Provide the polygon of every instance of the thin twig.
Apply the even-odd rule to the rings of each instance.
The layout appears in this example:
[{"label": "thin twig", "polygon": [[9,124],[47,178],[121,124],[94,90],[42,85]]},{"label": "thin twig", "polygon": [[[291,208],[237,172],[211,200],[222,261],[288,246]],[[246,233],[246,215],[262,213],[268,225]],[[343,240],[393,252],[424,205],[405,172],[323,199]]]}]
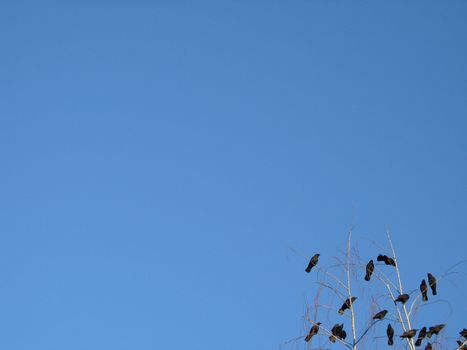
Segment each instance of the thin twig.
[{"label": "thin twig", "polygon": [[347,248],[347,292],[348,290],[350,308],[351,316],[352,331],[353,337],[353,345],[352,350],[356,350],[356,340],[357,342],[356,334],[355,319],[355,315],[353,306],[351,289],[350,276],[350,244],[352,236],[352,226],[349,231],[348,237]]},{"label": "thin twig", "polygon": [[[388,242],[389,242],[391,249],[393,257],[395,263],[395,267],[399,285],[400,294],[403,294],[403,288],[402,284],[400,271],[399,271],[397,259],[389,230],[388,228],[386,232],[387,234]],[[412,329],[409,315],[406,308],[405,303],[402,304],[402,308],[404,311],[405,317],[407,322],[407,326],[410,331]],[[415,350],[415,346],[413,338],[409,339],[407,337],[407,342],[412,350]]]}]

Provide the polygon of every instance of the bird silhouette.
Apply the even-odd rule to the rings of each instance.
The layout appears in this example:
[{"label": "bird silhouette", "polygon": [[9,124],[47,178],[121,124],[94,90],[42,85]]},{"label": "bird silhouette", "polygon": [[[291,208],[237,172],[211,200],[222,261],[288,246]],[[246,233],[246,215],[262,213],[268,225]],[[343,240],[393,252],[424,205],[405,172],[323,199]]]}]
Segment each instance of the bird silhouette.
[{"label": "bird silhouette", "polygon": [[321,322],[318,322],[312,326],[307,336],[305,337],[305,341],[308,342],[312,339],[313,336],[317,334],[319,330],[319,326],[321,325]]},{"label": "bird silhouette", "polygon": [[340,325],[339,324],[335,324],[331,330],[331,335],[329,336],[329,340],[333,343],[335,343],[337,338],[337,333],[338,335]]},{"label": "bird silhouette", "polygon": [[402,338],[410,339],[412,338],[416,335],[417,331],[417,329],[412,329],[407,331],[406,331],[399,337]]},{"label": "bird silhouette", "polygon": [[331,330],[331,335],[329,336],[329,340],[333,343],[335,343],[337,338],[341,339],[345,339],[346,335],[345,331],[343,329],[343,324],[335,324]]},{"label": "bird silhouette", "polygon": [[338,311],[338,313],[342,315],[346,309],[349,309],[350,307],[357,298],[358,297],[351,297],[349,301],[349,299],[346,299],[344,303],[343,303],[341,307]]},{"label": "bird silhouette", "polygon": [[437,325],[434,326],[430,327],[427,333],[427,337],[430,338],[433,336],[431,335],[438,335],[441,330],[445,327],[445,324],[441,324]]},{"label": "bird silhouette", "polygon": [[430,273],[427,274],[428,280],[428,282],[431,289],[433,295],[437,295],[437,282],[435,277]]},{"label": "bird silhouette", "polygon": [[407,294],[402,294],[398,296],[394,301],[394,303],[401,302],[403,304],[404,304],[409,300],[410,296]]},{"label": "bird silhouette", "polygon": [[374,315],[373,318],[375,320],[381,320],[385,317],[388,312],[387,310],[383,310],[379,312]]},{"label": "bird silhouette", "polygon": [[306,269],[304,270],[308,273],[310,273],[311,269],[315,266],[317,265],[319,258],[320,254],[315,254],[310,260],[308,265]]},{"label": "bird silhouette", "polygon": [[383,261],[386,265],[394,266],[394,267],[396,266],[395,261],[394,259],[389,257],[385,255],[380,255],[382,254],[378,255],[377,260],[379,262]]},{"label": "bird silhouette", "polygon": [[416,340],[415,346],[420,346],[423,340],[426,336],[426,327],[423,327],[420,331],[418,335],[417,342]]},{"label": "bird silhouette", "polygon": [[373,260],[371,260],[367,263],[366,268],[366,274],[364,279],[367,281],[370,281],[372,273],[373,273],[374,269],[374,264]]},{"label": "bird silhouette", "polygon": [[393,340],[394,334],[394,330],[390,323],[389,323],[386,330],[388,341],[388,345],[391,346],[394,344]]},{"label": "bird silhouette", "polygon": [[422,294],[422,300],[424,301],[428,301],[428,295],[427,297],[428,289],[425,279],[423,279],[420,285],[420,290]]}]

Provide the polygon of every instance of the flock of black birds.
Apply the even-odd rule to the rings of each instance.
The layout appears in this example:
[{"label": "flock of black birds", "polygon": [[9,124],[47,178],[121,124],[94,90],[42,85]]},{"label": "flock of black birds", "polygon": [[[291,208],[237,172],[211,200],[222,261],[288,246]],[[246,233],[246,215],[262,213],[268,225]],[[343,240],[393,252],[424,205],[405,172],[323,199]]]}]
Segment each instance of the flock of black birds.
[{"label": "flock of black birds", "polygon": [[[418,331],[418,336],[415,342],[415,346],[420,347],[424,339],[429,339],[434,335],[438,335],[445,326],[445,324],[439,324],[428,328],[424,327],[421,329],[411,329],[404,332],[399,337],[402,339],[411,339],[415,337]],[[437,280],[431,273],[427,273],[428,285],[423,278],[420,285],[420,291],[424,302],[428,301],[428,286],[431,288],[432,296],[437,295]],[[331,328],[329,339],[334,344],[338,338],[340,340],[345,340],[347,336],[343,324],[336,324]],[[338,313],[342,315],[356,301],[357,297],[346,298],[346,300],[338,310]],[[306,343],[310,341],[314,335],[318,334],[321,323],[316,321],[305,338]],[[386,265],[397,267],[394,259],[385,255],[380,254],[377,258],[377,262],[382,262]],[[386,329],[387,343],[391,347],[394,343],[394,329],[389,322]],[[375,267],[373,260],[370,260],[366,266],[366,273],[364,279],[369,282],[374,271]],[[458,333],[466,340],[457,340],[459,350],[467,350],[467,345],[463,344],[467,342],[467,328]],[[320,254],[315,254],[310,260],[305,270],[308,274],[318,263]],[[393,300],[395,304],[400,303],[405,304],[409,299],[411,295],[403,293]],[[383,310],[378,312],[373,316],[373,320],[380,321],[384,319],[389,310]],[[432,345],[428,340],[424,350],[432,350]]]}]

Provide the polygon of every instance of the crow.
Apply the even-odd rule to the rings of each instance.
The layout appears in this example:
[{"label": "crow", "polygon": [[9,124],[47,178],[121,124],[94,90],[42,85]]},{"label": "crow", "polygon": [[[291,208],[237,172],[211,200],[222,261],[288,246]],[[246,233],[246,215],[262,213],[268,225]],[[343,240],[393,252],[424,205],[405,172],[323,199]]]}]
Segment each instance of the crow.
[{"label": "crow", "polygon": [[377,256],[377,261],[381,262],[382,261],[387,265],[393,266],[395,267],[396,265],[394,259],[389,257],[385,255],[381,255],[381,254]]},{"label": "crow", "polygon": [[343,303],[341,307],[338,311],[338,313],[342,315],[346,309],[349,309],[350,307],[357,298],[358,297],[351,297],[351,299],[346,299],[344,303]]},{"label": "crow", "polygon": [[345,331],[343,331],[343,324],[335,324],[331,330],[331,335],[329,336],[329,340],[333,343],[335,343],[337,338],[341,339],[346,338],[342,336],[344,332],[345,336],[346,336]]},{"label": "crow", "polygon": [[314,325],[313,325],[309,332],[309,334],[305,337],[305,341],[308,342],[310,341],[313,336],[317,334],[319,330],[319,326],[321,325],[321,322],[318,322]]},{"label": "crow", "polygon": [[438,335],[441,330],[445,327],[445,324],[440,324],[435,326],[429,327],[429,331],[427,333],[427,337],[430,338],[431,338],[432,335]]},{"label": "crow", "polygon": [[387,310],[383,310],[379,312],[374,315],[373,318],[375,320],[381,320],[385,317],[388,312]]},{"label": "crow", "polygon": [[388,345],[391,346],[394,344],[393,339],[394,334],[394,330],[390,323],[389,323],[386,330],[388,341]]},{"label": "crow", "polygon": [[430,342],[428,342],[425,348],[425,350],[432,350],[432,346]]},{"label": "crow", "polygon": [[403,304],[404,304],[409,300],[410,296],[407,294],[402,294],[398,296],[394,301],[394,303],[401,302]]},{"label": "crow", "polygon": [[366,274],[364,279],[367,281],[370,281],[372,273],[373,273],[374,269],[374,264],[373,260],[370,260],[366,266]]},{"label": "crow", "polygon": [[427,297],[428,289],[425,279],[423,279],[420,285],[420,290],[422,294],[422,300],[424,301],[428,301],[428,295]]},{"label": "crow", "polygon": [[430,273],[427,274],[429,286],[431,287],[432,293],[433,295],[437,295],[437,289],[436,291],[437,286],[437,282],[435,277]]},{"label": "crow", "polygon": [[317,265],[320,254],[315,254],[310,260],[308,265],[305,271],[308,273],[310,273],[311,269],[315,266]]},{"label": "crow", "polygon": [[423,327],[420,331],[416,342],[415,345],[416,346],[420,346],[423,340],[426,336],[426,327]]},{"label": "crow", "polygon": [[409,339],[413,338],[417,332],[417,329],[410,329],[412,330],[405,331],[400,337],[400,338],[404,338]]},{"label": "crow", "polygon": [[338,335],[340,325],[339,324],[335,324],[332,328],[331,331],[331,335],[329,336],[329,340],[333,343],[335,343],[337,338],[337,333]]},{"label": "crow", "polygon": [[467,339],[467,329],[464,328],[463,330],[458,333],[463,337]]}]

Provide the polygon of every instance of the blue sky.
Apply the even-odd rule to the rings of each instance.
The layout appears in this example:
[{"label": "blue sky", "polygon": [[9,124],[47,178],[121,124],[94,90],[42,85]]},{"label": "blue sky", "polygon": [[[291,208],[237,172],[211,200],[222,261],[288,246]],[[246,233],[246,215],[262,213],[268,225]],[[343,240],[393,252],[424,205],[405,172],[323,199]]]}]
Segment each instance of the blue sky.
[{"label": "blue sky", "polygon": [[[463,1],[114,1],[18,1],[4,1],[0,6],[0,213],[0,348],[12,350],[237,349],[277,349],[286,340],[302,335],[303,297],[313,295],[312,275],[305,275],[306,257],[321,251],[323,265],[330,263],[344,243],[349,224],[355,223],[355,237],[365,258],[377,253],[368,238],[385,245],[385,228],[390,227],[407,284],[414,289],[428,270],[438,276],[466,256],[467,168],[467,3]],[[447,322],[449,336],[465,326],[465,264],[458,269],[463,275],[440,284],[440,300],[449,300],[452,310],[448,313],[441,302],[432,314]]]}]

